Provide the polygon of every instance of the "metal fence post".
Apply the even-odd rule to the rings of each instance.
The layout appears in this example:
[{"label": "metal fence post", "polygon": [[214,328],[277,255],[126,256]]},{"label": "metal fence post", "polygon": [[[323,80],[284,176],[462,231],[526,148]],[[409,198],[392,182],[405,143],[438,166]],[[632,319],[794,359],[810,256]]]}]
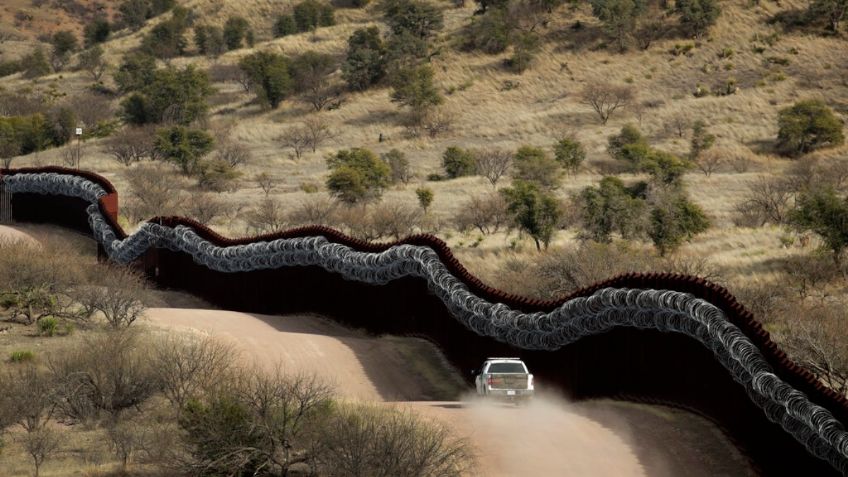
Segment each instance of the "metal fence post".
[{"label": "metal fence post", "polygon": [[10,192],[6,192],[4,184],[2,181],[2,175],[0,175],[0,224],[11,224],[13,220],[12,207],[12,195]]}]

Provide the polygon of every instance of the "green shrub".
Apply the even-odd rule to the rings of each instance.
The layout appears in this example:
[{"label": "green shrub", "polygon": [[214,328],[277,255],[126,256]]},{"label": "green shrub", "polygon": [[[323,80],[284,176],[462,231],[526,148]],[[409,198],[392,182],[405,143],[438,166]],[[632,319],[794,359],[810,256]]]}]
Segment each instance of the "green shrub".
[{"label": "green shrub", "polygon": [[181,126],[159,129],[156,134],[155,147],[159,154],[166,160],[174,163],[181,168],[182,172],[189,175],[201,172],[199,165],[200,159],[212,150],[214,142],[212,136],[202,130],[189,128]]},{"label": "green shrub", "polygon": [[362,148],[353,148],[349,150],[342,150],[327,159],[327,163],[332,172],[326,181],[326,186],[330,193],[341,201],[352,204],[380,197],[385,187],[389,185],[391,172],[388,165],[370,150]]},{"label": "green shrub", "polygon": [[556,160],[550,157],[545,151],[540,148],[531,146],[522,146],[516,152],[513,163],[515,170],[515,178],[528,182],[547,190],[555,189],[559,184],[562,173],[562,169],[560,163]]},{"label": "green shrub", "polygon": [[554,153],[555,159],[559,162],[562,167],[571,173],[576,173],[581,165],[584,161],[586,156],[585,148],[574,138],[566,137],[557,142],[554,146]]},{"label": "green shrub", "polygon": [[247,37],[250,27],[248,21],[242,17],[234,16],[236,17],[229,17],[226,22],[223,29],[223,35],[224,41],[228,50],[233,50],[241,48],[243,46],[243,42]]},{"label": "green shrub", "polygon": [[293,15],[294,21],[298,32],[304,32],[311,31],[319,27],[327,26],[331,26],[335,24],[333,9],[331,6],[314,0],[306,0],[294,6]]},{"label": "green shrub", "polygon": [[184,34],[188,24],[189,11],[183,8],[174,8],[171,18],[156,25],[143,39],[140,48],[141,51],[157,58],[166,59],[176,57],[182,55],[185,51],[187,44]]},{"label": "green shrub", "polygon": [[290,62],[288,58],[279,54],[263,51],[252,54],[241,59],[239,66],[249,79],[251,83],[255,88],[258,98],[262,103],[272,108],[276,108],[281,102],[293,92],[294,84],[290,71]]},{"label": "green shrub", "polygon": [[350,90],[364,90],[377,83],[385,77],[387,64],[386,53],[386,48],[380,36],[380,30],[376,27],[357,29],[349,38],[346,58],[342,68],[342,75]]},{"label": "green shrub", "polygon": [[32,351],[28,350],[18,350],[12,352],[10,356],[10,361],[14,363],[30,362],[34,360],[35,355]]},{"label": "green shrub", "polygon": [[8,76],[22,71],[23,67],[20,61],[5,61],[0,63],[0,77]]},{"label": "green shrub", "polygon": [[442,160],[442,164],[448,178],[454,178],[471,175],[475,174],[476,162],[472,151],[453,146],[447,148],[443,154]]},{"label": "green shrub", "polygon": [[278,38],[297,33],[297,25],[293,16],[289,14],[279,16],[273,26],[273,31],[274,37]]},{"label": "green shrub", "polygon": [[792,106],[779,111],[778,124],[779,129],[777,141],[777,148],[784,155],[795,157],[808,153],[820,148],[840,145],[844,143],[843,125],[841,120],[820,100],[807,100],[797,102]]},{"label": "green shrub", "polygon": [[58,329],[58,319],[51,317],[45,317],[38,321],[39,334],[46,336],[54,336]]}]

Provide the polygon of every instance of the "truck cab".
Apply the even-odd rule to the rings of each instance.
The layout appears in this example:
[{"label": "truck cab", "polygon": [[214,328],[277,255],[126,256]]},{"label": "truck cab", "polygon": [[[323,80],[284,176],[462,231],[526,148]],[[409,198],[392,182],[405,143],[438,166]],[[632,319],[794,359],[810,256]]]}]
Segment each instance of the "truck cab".
[{"label": "truck cab", "polygon": [[475,377],[475,385],[478,395],[514,401],[521,401],[531,399],[534,393],[533,376],[520,358],[490,357],[485,360],[478,373],[474,371]]}]

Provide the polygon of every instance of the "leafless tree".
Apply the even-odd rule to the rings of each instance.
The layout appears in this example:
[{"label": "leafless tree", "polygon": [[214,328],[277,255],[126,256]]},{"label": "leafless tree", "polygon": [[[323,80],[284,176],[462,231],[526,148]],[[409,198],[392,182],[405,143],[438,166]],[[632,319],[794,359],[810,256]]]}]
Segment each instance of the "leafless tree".
[{"label": "leafless tree", "polygon": [[482,150],[474,151],[477,172],[488,180],[491,184],[494,189],[497,183],[508,171],[512,163],[513,157],[511,151],[497,149]]},{"label": "leafless tree", "polygon": [[45,427],[52,417],[55,409],[54,388],[52,381],[33,364],[27,364],[5,373],[2,378],[5,382],[5,388],[0,396],[0,403],[7,414],[8,420],[7,424],[17,423],[28,433],[34,433]]},{"label": "leafless tree", "polygon": [[232,208],[230,204],[226,201],[221,199],[218,194],[205,192],[193,193],[188,195],[183,203],[182,208],[186,215],[204,224],[208,224],[221,217],[226,216],[231,212]]},{"label": "leafless tree", "polygon": [[612,114],[617,110],[628,106],[634,99],[634,93],[633,88],[626,86],[618,86],[607,83],[594,83],[585,87],[582,92],[581,97],[584,103],[589,105],[597,113],[603,124],[606,124]]},{"label": "leafless tree", "polygon": [[94,128],[100,123],[114,118],[115,112],[110,101],[102,95],[86,92],[87,93],[76,94],[66,102],[66,106],[71,109],[79,120],[88,128]]},{"label": "leafless tree", "polygon": [[115,455],[121,461],[121,473],[126,474],[130,461],[135,453],[145,446],[145,438],[144,431],[140,426],[133,422],[124,420],[110,424],[107,429],[107,435],[109,439],[109,443]]},{"label": "leafless tree", "polygon": [[276,200],[267,196],[254,208],[247,211],[245,217],[249,231],[260,233],[265,233],[283,229],[288,225],[288,220],[280,203]]},{"label": "leafless tree", "polygon": [[428,476],[461,476],[473,468],[474,458],[467,443],[460,439],[453,438],[445,427],[434,422],[423,421],[411,411],[386,408],[382,406],[362,404],[348,404],[341,406],[327,423],[328,429],[323,433],[322,450],[317,459],[322,470],[343,475],[363,475],[384,476],[405,475]]},{"label": "leafless tree", "polygon": [[161,388],[158,374],[151,361],[151,345],[147,336],[132,329],[120,330],[86,335],[79,341],[58,352],[48,355],[48,368],[57,384],[57,403],[61,412],[66,418],[83,421],[97,417],[99,413],[106,413],[114,424],[125,410],[138,407]]},{"label": "leafless tree", "polygon": [[155,145],[155,137],[153,128],[147,127],[131,127],[115,135],[106,142],[105,152],[110,154],[120,163],[127,166],[144,159],[157,160],[158,154]]},{"label": "leafless tree", "polygon": [[0,240],[0,277],[4,277],[0,284],[0,299],[6,303],[6,314],[10,320],[31,324],[36,322],[47,316],[72,316],[74,312],[74,303],[70,296],[70,289],[82,279],[84,268],[68,247],[62,247],[55,244],[46,244],[39,247],[27,242]]},{"label": "leafless tree", "polygon": [[471,228],[475,228],[484,234],[490,234],[495,233],[503,227],[507,227],[511,222],[512,218],[508,210],[507,204],[501,195],[496,193],[485,195],[472,196],[467,205],[462,208],[454,219],[455,226],[461,231],[465,231]]},{"label": "leafless tree", "polygon": [[329,126],[323,118],[317,117],[310,117],[303,122],[303,129],[307,132],[308,144],[312,151],[313,152],[324,143],[328,140],[332,139],[336,134]]},{"label": "leafless tree", "polygon": [[314,144],[311,131],[303,126],[298,126],[296,127],[291,127],[281,134],[278,140],[283,147],[287,148],[291,148],[296,158],[300,159],[303,153]]},{"label": "leafless tree", "polygon": [[272,191],[274,187],[274,180],[268,173],[262,172],[256,176],[255,180],[264,193],[266,198],[267,198]]},{"label": "leafless tree", "polygon": [[233,367],[237,354],[232,346],[212,338],[187,335],[169,335],[154,342],[153,352],[150,358],[161,382],[163,393],[179,414],[189,399],[198,398],[217,382],[224,379],[226,375]]},{"label": "leafless tree", "polygon": [[381,155],[381,159],[388,164],[391,172],[391,181],[394,185],[399,182],[404,184],[408,184],[412,177],[409,161],[404,153],[396,149],[393,149],[388,152]]},{"label": "leafless tree", "polygon": [[71,168],[79,169],[81,160],[82,152],[81,148],[74,145],[70,145],[64,148],[63,148],[60,154],[62,158],[63,163],[67,166]]},{"label": "leafless tree", "polygon": [[186,181],[178,173],[164,166],[141,164],[125,171],[124,176],[128,183],[129,195],[128,200],[123,209],[131,220],[139,220],[166,215],[173,215],[177,210],[181,200],[179,192],[186,187]]},{"label": "leafless tree", "polygon": [[143,300],[147,288],[147,284],[139,272],[132,268],[124,266],[105,264],[98,269],[97,282],[87,286],[78,287],[75,293],[75,298],[84,308],[89,316],[99,312],[111,327],[115,329],[128,327],[145,314],[146,307]]},{"label": "leafless tree", "polygon": [[691,121],[686,114],[678,111],[672,114],[666,124],[666,128],[676,134],[680,139],[684,136],[686,132],[691,126]]},{"label": "leafless tree", "polygon": [[694,162],[696,166],[701,171],[708,177],[722,166],[726,162],[720,151],[712,150],[708,150],[698,155]]},{"label": "leafless tree", "polygon": [[844,344],[848,336],[848,321],[843,308],[836,306],[824,305],[795,315],[789,319],[787,330],[779,336],[779,340],[785,343],[791,357],[801,366],[808,370],[839,394],[844,396],[848,391],[848,348]]},{"label": "leafless tree", "polygon": [[455,121],[454,115],[448,111],[442,108],[436,108],[426,114],[420,127],[431,138],[436,138],[436,137],[450,132]]},{"label": "leafless tree", "polygon": [[397,240],[413,234],[415,230],[420,224],[422,216],[422,211],[418,208],[409,206],[405,204],[397,202],[381,202],[371,209],[370,219],[371,233],[375,238],[392,237]]},{"label": "leafless tree", "polygon": [[55,430],[45,426],[35,431],[24,434],[20,437],[21,444],[33,461],[35,477],[39,476],[40,469],[45,460],[56,452],[59,448],[61,442],[59,436]]},{"label": "leafless tree", "polygon": [[302,225],[327,225],[333,223],[338,204],[338,202],[322,196],[315,196],[301,202],[298,207],[294,209],[288,217],[288,221],[293,225],[301,226]]},{"label": "leafless tree", "polygon": [[[292,466],[310,460],[304,451],[315,448],[313,442],[319,439],[318,424],[330,410],[331,388],[313,377],[304,375],[287,376],[278,370],[274,374],[245,373],[223,385],[221,390],[209,400],[198,400],[197,411],[184,414],[181,422],[190,442],[189,457],[183,464],[184,470],[193,473],[201,471],[218,475],[234,475],[246,472],[251,474],[288,475]],[[216,412],[216,403],[229,403],[241,410],[245,423],[250,429],[235,429],[229,425],[228,416]]]},{"label": "leafless tree", "polygon": [[243,144],[238,142],[227,140],[219,141],[216,150],[216,157],[220,160],[228,164],[232,167],[236,167],[244,165],[250,162],[251,156],[250,150]]},{"label": "leafless tree", "polygon": [[750,188],[736,209],[759,218],[758,227],[767,223],[782,224],[786,223],[790,207],[790,200],[793,196],[792,186],[786,179],[761,177],[749,184]]}]

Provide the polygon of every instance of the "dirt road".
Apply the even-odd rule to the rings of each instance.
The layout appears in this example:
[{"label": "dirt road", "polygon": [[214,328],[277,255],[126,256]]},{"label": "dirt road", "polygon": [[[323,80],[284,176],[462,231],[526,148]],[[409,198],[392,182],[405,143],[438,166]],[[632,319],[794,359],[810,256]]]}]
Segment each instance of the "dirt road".
[{"label": "dirt road", "polygon": [[269,316],[214,310],[156,308],[149,311],[148,318],[154,325],[213,335],[236,344],[249,359],[264,367],[282,366],[286,370],[314,373],[334,383],[340,395],[351,399],[381,401],[408,408],[448,426],[459,435],[469,439],[478,454],[477,476],[605,476],[746,475],[751,472],[741,455],[713,425],[695,415],[664,407],[605,401],[570,403],[551,395],[542,396],[525,408],[481,402],[468,397],[456,372],[447,366],[435,348],[419,340],[391,337],[369,337],[317,316]]}]

